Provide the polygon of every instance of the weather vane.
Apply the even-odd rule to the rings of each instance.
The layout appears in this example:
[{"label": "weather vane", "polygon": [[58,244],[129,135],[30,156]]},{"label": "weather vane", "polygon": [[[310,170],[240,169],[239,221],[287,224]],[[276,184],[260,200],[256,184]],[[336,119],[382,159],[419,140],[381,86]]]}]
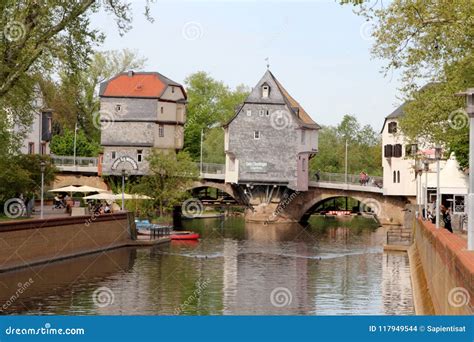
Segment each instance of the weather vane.
[{"label": "weather vane", "polygon": [[269,61],[269,57],[266,57],[265,60],[267,63],[266,65],[267,67],[268,70],[270,66]]}]

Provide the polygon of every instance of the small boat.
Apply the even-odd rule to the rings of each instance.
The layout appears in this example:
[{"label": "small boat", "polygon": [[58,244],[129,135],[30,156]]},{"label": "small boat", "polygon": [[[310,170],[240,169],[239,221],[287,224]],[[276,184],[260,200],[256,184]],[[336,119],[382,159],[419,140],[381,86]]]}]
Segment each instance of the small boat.
[{"label": "small boat", "polygon": [[191,231],[173,231],[170,236],[171,240],[195,240],[199,239],[200,235]]}]

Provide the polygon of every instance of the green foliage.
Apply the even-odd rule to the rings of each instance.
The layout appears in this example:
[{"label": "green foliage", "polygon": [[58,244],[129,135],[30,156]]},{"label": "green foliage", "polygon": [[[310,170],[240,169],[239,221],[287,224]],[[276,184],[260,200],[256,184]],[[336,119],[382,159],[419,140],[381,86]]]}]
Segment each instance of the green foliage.
[{"label": "green foliage", "polygon": [[[409,102],[404,109],[405,115],[401,122],[401,130],[412,140],[434,145],[440,143],[446,147],[449,152],[454,152],[462,167],[466,167],[468,163],[468,132],[467,117],[461,113],[465,105],[463,99],[457,98],[453,94],[474,86],[474,0],[445,1],[397,0],[384,7],[378,8],[361,5],[361,12],[369,20],[376,19],[374,32],[375,42],[372,50],[373,56],[388,60],[386,71],[401,69],[404,83],[403,89],[405,97]],[[419,83],[437,82],[419,91]]]},{"label": "green foliage", "polygon": [[35,195],[39,196],[39,192],[41,184],[41,174],[40,167],[41,159],[46,162],[45,174],[44,176],[45,184],[51,183],[54,179],[54,175],[55,169],[48,157],[37,155],[11,155],[0,159],[0,189],[0,204],[10,198],[18,197],[21,194],[28,196]]},{"label": "green foliage", "polygon": [[203,147],[203,162],[209,163],[225,164],[224,139],[224,131],[221,127],[217,127],[209,130],[206,134],[204,138]]},{"label": "green foliage", "polygon": [[249,89],[244,86],[239,86],[234,90],[232,90],[222,82],[214,80],[210,75],[204,72],[197,72],[187,77],[185,81],[187,88],[188,101],[187,112],[187,121],[185,127],[184,147],[190,154],[194,160],[199,160],[201,130],[205,130],[222,124],[226,122],[234,115],[236,107],[245,100],[249,93]]},{"label": "green foliage", "polygon": [[357,174],[362,171],[366,172],[370,175],[382,175],[381,156],[381,143],[378,134],[368,125],[362,127],[354,116],[345,115],[341,122],[337,127],[323,126],[319,133],[319,147],[318,154],[310,161],[310,169],[314,174],[318,169],[322,172],[341,173],[345,173],[345,148],[346,140],[348,143],[348,174]]},{"label": "green foliage", "polygon": [[[54,135],[51,141],[50,145],[51,153],[55,155],[62,156],[74,156],[74,130],[65,129],[61,135]],[[101,147],[97,142],[93,141],[89,141],[83,130],[78,130],[76,140],[76,156],[85,157],[97,157],[101,149]]]},{"label": "green foliage", "polygon": [[159,209],[160,216],[164,214],[166,210],[170,209],[184,198],[187,190],[192,184],[194,180],[198,175],[198,169],[195,163],[187,152],[182,151],[176,154],[172,152],[166,152],[155,149],[148,159],[150,166],[150,174],[141,178],[140,182],[134,189],[138,192],[154,198],[155,202]]}]

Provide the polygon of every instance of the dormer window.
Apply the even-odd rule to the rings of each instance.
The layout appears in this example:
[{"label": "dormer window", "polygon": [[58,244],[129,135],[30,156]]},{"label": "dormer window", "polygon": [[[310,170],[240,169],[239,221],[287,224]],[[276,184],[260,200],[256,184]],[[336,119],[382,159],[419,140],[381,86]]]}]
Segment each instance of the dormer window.
[{"label": "dormer window", "polygon": [[265,83],[265,84],[262,85],[262,98],[267,98],[269,97],[270,89],[269,85]]}]

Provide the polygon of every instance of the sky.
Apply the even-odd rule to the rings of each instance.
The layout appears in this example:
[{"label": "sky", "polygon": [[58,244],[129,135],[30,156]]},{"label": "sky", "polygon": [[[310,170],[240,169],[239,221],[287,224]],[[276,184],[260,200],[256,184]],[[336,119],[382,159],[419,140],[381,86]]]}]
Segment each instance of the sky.
[{"label": "sky", "polygon": [[373,42],[370,36],[371,25],[354,13],[351,5],[340,6],[337,0],[275,1],[211,1],[157,0],[151,7],[151,14],[155,19],[155,23],[149,23],[143,15],[145,0],[131,0],[133,10],[133,29],[121,37],[111,16],[101,11],[93,17],[92,24],[106,34],[106,40],[99,50],[116,50],[124,48],[135,50],[142,56],[147,58],[146,71],[157,71],[177,82],[182,83],[188,75],[198,71],[206,71],[214,78],[223,82],[232,88],[240,84],[254,87],[266,71],[267,57],[272,72],[294,98],[299,102],[319,125],[337,125],[345,114],[355,115],[362,124],[370,124],[377,132],[381,129],[384,117],[391,113],[400,103],[399,78],[396,74],[385,77],[381,71],[386,61],[371,58],[370,49]]}]

